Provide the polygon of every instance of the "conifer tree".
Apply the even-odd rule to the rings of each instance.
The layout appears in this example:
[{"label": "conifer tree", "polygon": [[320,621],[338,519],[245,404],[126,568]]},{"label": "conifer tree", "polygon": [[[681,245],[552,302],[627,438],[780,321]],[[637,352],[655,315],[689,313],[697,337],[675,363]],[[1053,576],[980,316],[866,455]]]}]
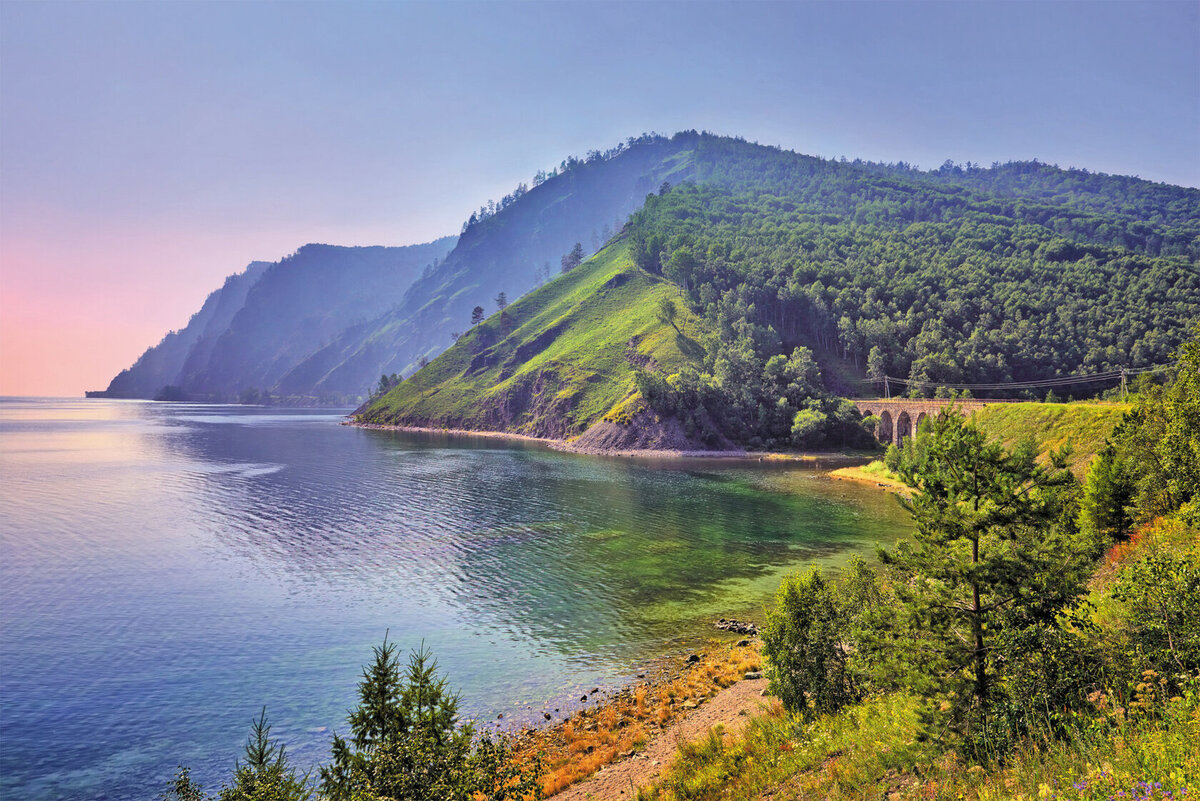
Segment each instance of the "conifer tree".
[{"label": "conifer tree", "polygon": [[359,684],[359,704],[348,716],[351,732],[349,742],[335,733],[331,748],[332,764],[321,768],[322,792],[331,799],[348,798],[355,779],[363,775],[369,782],[373,772],[371,757],[377,745],[406,731],[409,725],[400,703],[403,689],[400,683],[400,670],[396,644],[387,642],[386,635],[383,644],[373,648],[374,661],[363,669],[363,677]]},{"label": "conifer tree", "polygon": [[332,801],[365,796],[402,799],[413,801],[471,798],[481,780],[498,774],[480,769],[495,753],[495,748],[487,752],[472,750],[473,727],[458,720],[458,696],[449,691],[446,679],[439,676],[436,660],[424,645],[410,653],[407,667],[402,670],[394,642],[374,648],[374,661],[364,669],[359,688],[360,705],[349,714],[350,740],[335,736],[332,748],[333,763],[321,769],[323,795]]},{"label": "conifer tree", "polygon": [[159,796],[160,801],[209,801],[210,797],[203,792],[202,786],[191,778],[189,768],[181,765],[166,791]]},{"label": "conifer tree", "polygon": [[306,801],[313,796],[307,785],[307,776],[298,777],[288,762],[284,746],[270,739],[270,726],[267,722],[265,706],[259,717],[252,724],[252,728],[245,747],[245,762],[236,762],[233,784],[220,792],[218,801]]},{"label": "conifer tree", "polygon": [[917,526],[912,542],[881,554],[893,572],[900,607],[892,629],[892,670],[902,669],[908,685],[931,700],[928,722],[935,731],[954,730],[979,746],[994,728],[993,711],[1003,700],[1005,671],[1018,655],[1001,651],[997,642],[1014,642],[1013,632],[1057,628],[1060,615],[1071,608],[1083,592],[1093,555],[1080,543],[1075,527],[1077,484],[1065,467],[1066,452],[1051,454],[1051,467],[1037,465],[1032,441],[1023,443],[1010,453],[951,410],[945,410],[904,448],[898,473],[916,492],[905,504]]},{"label": "conifer tree", "polygon": [[1107,443],[1090,466],[1083,490],[1080,521],[1082,529],[1104,543],[1114,540],[1127,538],[1133,522],[1129,510],[1133,500],[1135,487],[1125,462],[1118,458],[1115,447]]}]

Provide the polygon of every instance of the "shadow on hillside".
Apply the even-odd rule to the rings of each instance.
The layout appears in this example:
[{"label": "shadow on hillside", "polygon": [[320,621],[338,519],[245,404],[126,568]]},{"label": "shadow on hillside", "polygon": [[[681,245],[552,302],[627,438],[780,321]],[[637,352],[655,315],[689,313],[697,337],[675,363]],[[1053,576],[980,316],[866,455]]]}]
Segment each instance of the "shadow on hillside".
[{"label": "shadow on hillside", "polygon": [[675,341],[681,353],[690,359],[697,360],[703,360],[705,353],[703,346],[677,329]]}]

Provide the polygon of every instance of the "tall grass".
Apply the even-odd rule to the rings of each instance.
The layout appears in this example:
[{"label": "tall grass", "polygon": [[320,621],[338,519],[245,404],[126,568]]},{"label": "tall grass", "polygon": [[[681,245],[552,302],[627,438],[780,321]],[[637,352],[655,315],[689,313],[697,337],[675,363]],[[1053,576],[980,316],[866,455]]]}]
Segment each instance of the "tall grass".
[{"label": "tall grass", "polygon": [[916,700],[900,694],[872,698],[852,708],[804,725],[778,707],[752,721],[741,737],[730,740],[713,731],[707,739],[682,747],[669,772],[652,786],[639,791],[638,801],[748,801],[759,798],[784,799],[941,799],[1041,801],[1045,799],[1084,801],[1151,799],[1183,799],[1200,795],[1200,695],[1196,693],[1159,705],[1157,714],[1118,719],[1100,714],[1068,740],[1028,741],[1001,766],[990,770],[960,762],[953,751],[941,752],[932,744],[917,741]]}]

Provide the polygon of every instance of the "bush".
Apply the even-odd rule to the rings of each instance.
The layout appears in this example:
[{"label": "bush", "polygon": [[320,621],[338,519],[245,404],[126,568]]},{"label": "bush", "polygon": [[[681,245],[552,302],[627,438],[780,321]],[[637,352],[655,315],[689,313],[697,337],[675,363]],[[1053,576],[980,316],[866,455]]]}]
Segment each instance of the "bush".
[{"label": "bush", "polygon": [[1186,676],[1200,672],[1200,565],[1194,553],[1190,559],[1164,553],[1152,553],[1132,563],[1120,572],[1112,595],[1126,606],[1130,634],[1136,646],[1154,669],[1164,674],[1175,675],[1177,687]]},{"label": "bush", "polygon": [[806,717],[835,711],[859,698],[859,693],[847,667],[846,640],[850,625],[836,598],[835,591],[816,567],[806,573],[786,578],[777,593],[774,608],[769,611],[762,634],[763,652],[768,660],[769,691],[779,697],[786,709]]}]

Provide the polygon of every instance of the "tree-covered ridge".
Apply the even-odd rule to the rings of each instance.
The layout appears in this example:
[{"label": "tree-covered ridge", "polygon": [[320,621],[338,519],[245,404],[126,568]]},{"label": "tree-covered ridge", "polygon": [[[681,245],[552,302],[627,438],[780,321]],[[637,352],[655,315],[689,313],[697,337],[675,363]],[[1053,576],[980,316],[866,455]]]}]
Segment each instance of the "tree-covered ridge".
[{"label": "tree-covered ridge", "polygon": [[1063,237],[1089,243],[1112,245],[1151,255],[1180,255],[1200,260],[1200,190],[1075,169],[1065,170],[1038,162],[1015,162],[984,168],[971,164],[960,166],[947,162],[934,171],[920,171],[906,164],[835,161],[747,143],[741,140],[687,132],[675,136],[692,144],[696,182],[718,184],[736,192],[771,193],[797,208],[866,224],[901,226],[916,222],[944,222],[968,215],[1042,225]]},{"label": "tree-covered ridge", "polygon": [[650,200],[633,219],[632,246],[640,267],[661,273],[684,288],[687,301],[720,331],[726,347],[752,347],[762,361],[804,343],[838,353],[874,376],[886,374],[933,382],[1002,382],[1045,378],[1092,370],[1164,363],[1200,311],[1200,267],[1183,256],[1150,256],[1115,245],[1104,246],[1067,240],[1045,225],[995,215],[988,205],[963,204],[943,221],[906,223],[891,216],[876,217],[878,202],[864,198],[854,207],[855,181],[846,182],[841,199],[825,207],[823,200],[837,195],[833,178],[787,191],[742,193],[715,186],[685,185]]},{"label": "tree-covered ridge", "polygon": [[[711,448],[730,443],[756,448],[850,446],[861,440],[855,413],[833,396],[878,392],[863,381],[889,375],[937,385],[1016,382],[1162,364],[1200,311],[1200,191],[1028,162],[919,171],[907,166],[835,161],[687,130],[669,138],[649,136],[625,148],[564,162],[564,171],[471,220],[458,251],[465,253],[499,236],[526,235],[540,224],[530,204],[552,189],[568,203],[605,171],[638,159],[640,187],[657,178],[618,239],[646,278],[666,278],[678,294],[671,309],[699,318],[690,331],[689,358],[674,365],[624,359],[625,343],[586,333],[611,328],[597,316],[578,330],[571,362],[585,372],[602,363],[606,387],[636,387],[657,413],[676,422],[687,439]],[[418,397],[415,385],[399,390],[364,416],[369,420],[462,426],[551,433],[576,432],[607,415],[597,407],[575,406],[566,393],[532,430],[523,416],[486,423],[498,392],[523,368],[514,362],[495,384],[480,385],[481,372],[437,372],[438,393]],[[475,324],[466,293],[440,292],[452,300],[437,311]],[[674,315],[637,306],[637,315],[670,331]],[[454,364],[471,362],[476,338],[462,337]],[[454,281],[484,286],[463,264]],[[1061,394],[1091,390],[1059,386]],[[579,260],[561,259],[565,271]]]}]

